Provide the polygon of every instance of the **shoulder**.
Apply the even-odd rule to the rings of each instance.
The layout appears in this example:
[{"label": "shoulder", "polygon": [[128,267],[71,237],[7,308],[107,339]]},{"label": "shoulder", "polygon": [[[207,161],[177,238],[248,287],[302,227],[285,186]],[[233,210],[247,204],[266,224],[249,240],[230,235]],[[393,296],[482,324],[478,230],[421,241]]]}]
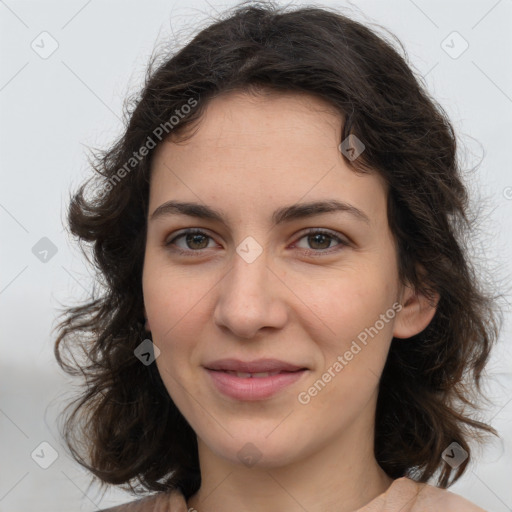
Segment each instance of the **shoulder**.
[{"label": "shoulder", "polygon": [[187,512],[187,506],[183,495],[179,490],[174,490],[168,493],[161,493],[111,508],[101,510],[100,512]]},{"label": "shoulder", "polygon": [[401,478],[394,481],[386,493],[383,494],[382,510],[390,511],[395,509],[404,512],[430,512],[440,510],[444,512],[487,512],[479,507],[462,497],[450,491],[432,486],[427,484],[421,484],[407,478]]}]

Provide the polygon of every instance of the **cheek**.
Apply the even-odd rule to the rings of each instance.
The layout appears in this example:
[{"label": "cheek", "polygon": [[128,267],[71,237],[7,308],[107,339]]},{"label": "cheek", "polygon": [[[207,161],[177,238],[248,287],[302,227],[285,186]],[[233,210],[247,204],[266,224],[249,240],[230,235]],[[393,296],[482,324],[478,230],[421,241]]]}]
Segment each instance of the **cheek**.
[{"label": "cheek", "polygon": [[180,383],[189,379],[187,375],[189,366],[190,353],[194,350],[195,342],[201,322],[201,294],[191,292],[196,289],[191,285],[190,277],[185,278],[165,267],[150,266],[150,260],[143,276],[143,289],[145,308],[151,328],[151,339],[161,352],[156,360],[157,367],[168,393],[178,406],[186,407],[186,403],[182,403],[183,398],[183,391]]},{"label": "cheek", "polygon": [[178,332],[186,332],[196,326],[201,325],[202,317],[206,315],[204,311],[207,300],[208,290],[212,289],[214,282],[209,285],[204,276],[181,273],[162,265],[152,265],[149,260],[143,276],[143,289],[145,308],[151,325],[151,329],[155,343],[159,342],[164,345],[170,345],[173,339],[179,336]]},{"label": "cheek", "polygon": [[[394,301],[393,289],[378,281],[372,275],[372,279],[345,279],[336,287],[331,287],[331,293],[317,309],[323,324],[330,327],[323,329],[323,335],[314,339],[320,351],[322,362],[305,391],[309,393],[308,389],[315,393],[317,388],[323,390],[311,402],[320,412],[325,405],[335,403],[344,404],[346,417],[355,415],[367,404],[378,388],[379,379],[387,359],[393,330],[393,319],[396,313],[393,307]],[[327,384],[317,384],[320,380]]]},{"label": "cheek", "polygon": [[313,287],[308,289],[310,304],[315,306],[303,311],[317,327],[317,330],[308,329],[321,350],[324,367],[329,368],[337,361],[339,355],[345,359],[343,372],[347,378],[351,375],[355,378],[363,372],[370,372],[379,375],[385,362],[392,337],[394,318],[396,313],[393,307],[396,298],[394,285],[386,278],[386,274],[369,270],[363,272],[348,273],[338,280],[329,280],[326,287]]},{"label": "cheek", "polygon": [[379,319],[380,315],[385,313],[394,303],[395,291],[394,287],[380,276],[370,272],[357,272],[346,274],[338,279],[334,278],[319,285],[311,286],[311,283],[304,283],[303,296],[307,298],[304,302],[310,311],[309,316],[313,314],[326,326],[326,330],[339,339],[339,335],[344,339],[358,334],[361,330],[372,325]]},{"label": "cheek", "polygon": [[[201,362],[200,341],[204,336],[204,331],[212,316],[211,309],[211,301],[208,292],[214,291],[215,279],[209,280],[206,274],[202,275],[180,272],[163,265],[150,267],[148,262],[148,268],[143,277],[143,287],[145,307],[151,327],[151,337],[154,343],[160,349],[160,354],[156,361],[157,368],[168,392],[180,410],[188,410],[190,405],[182,383],[186,383],[193,388],[197,379],[192,370]],[[194,394],[200,397],[200,389],[195,389]]]}]

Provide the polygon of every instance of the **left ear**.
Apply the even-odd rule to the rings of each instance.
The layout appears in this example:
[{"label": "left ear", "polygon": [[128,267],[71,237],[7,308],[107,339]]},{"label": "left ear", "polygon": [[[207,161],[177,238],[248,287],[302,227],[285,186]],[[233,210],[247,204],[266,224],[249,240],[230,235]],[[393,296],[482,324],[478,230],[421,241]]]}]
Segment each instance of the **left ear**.
[{"label": "left ear", "polygon": [[393,336],[397,338],[408,338],[420,333],[428,326],[435,314],[439,300],[439,293],[432,291],[429,297],[415,290],[410,285],[404,285],[401,299],[402,309],[397,313],[394,325]]}]

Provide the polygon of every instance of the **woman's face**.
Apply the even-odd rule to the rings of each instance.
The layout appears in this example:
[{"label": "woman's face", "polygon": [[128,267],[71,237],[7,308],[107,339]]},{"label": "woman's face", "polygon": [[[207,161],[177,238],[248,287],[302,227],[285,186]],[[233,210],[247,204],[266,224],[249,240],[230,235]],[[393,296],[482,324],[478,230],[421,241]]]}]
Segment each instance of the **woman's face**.
[{"label": "woman's face", "polygon": [[[185,143],[166,142],[157,148],[152,169],[147,240],[143,276],[145,310],[153,341],[160,351],[156,364],[170,396],[199,437],[199,442],[218,456],[238,464],[285,465],[341,442],[356,451],[372,437],[378,382],[399,317],[401,291],[397,271],[397,255],[387,220],[386,187],[377,173],[360,176],[350,169],[339,151],[342,118],[320,99],[307,95],[286,94],[257,97],[233,93],[212,99],[196,133]],[[185,214],[182,207],[161,206],[170,201],[197,205]],[[339,201],[343,206],[328,212],[326,207],[309,205]],[[201,233],[182,236],[185,230],[194,228]],[[262,359],[271,360],[271,366],[260,365]],[[214,211],[219,218],[205,214]]]}]

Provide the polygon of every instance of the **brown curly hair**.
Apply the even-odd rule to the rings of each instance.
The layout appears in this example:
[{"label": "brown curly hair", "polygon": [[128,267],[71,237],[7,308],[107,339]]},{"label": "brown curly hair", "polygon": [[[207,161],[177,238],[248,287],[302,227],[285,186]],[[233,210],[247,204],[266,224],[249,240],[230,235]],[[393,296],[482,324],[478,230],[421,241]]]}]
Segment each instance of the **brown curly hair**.
[{"label": "brown curly hair", "polygon": [[[407,476],[424,483],[436,474],[438,486],[446,487],[463,475],[470,458],[455,470],[443,462],[441,454],[454,440],[471,454],[469,442],[495,430],[470,414],[481,395],[480,377],[500,328],[494,298],[483,288],[467,255],[466,241],[472,227],[467,190],[462,181],[454,131],[443,109],[432,99],[403,56],[388,39],[360,23],[328,8],[306,7],[291,9],[266,2],[243,2],[213,22],[178,51],[169,55],[156,67],[152,57],[141,93],[125,102],[126,127],[121,137],[108,150],[96,150],[91,161],[95,174],[70,197],[68,220],[71,233],[92,246],[97,279],[90,302],[65,309],[55,346],[56,359],[66,372],[84,377],[87,384],[66,417],[63,434],[74,457],[104,483],[122,485],[136,492],[180,489],[187,498],[197,491],[201,483],[195,434],[166,391],[155,364],[142,365],[133,351],[148,335],[144,328],[142,277],[152,151],[141,152],[142,147],[161,143],[157,128],[166,125],[166,133],[186,139],[214,95],[236,90],[305,92],[326,100],[343,115],[342,141],[351,133],[364,140],[365,151],[356,161],[346,161],[357,172],[378,172],[388,184],[388,220],[397,245],[400,278],[425,295],[440,294],[436,314],[426,329],[409,340],[393,339],[379,387],[374,448],[377,462],[391,478]],[[192,98],[196,105],[172,127],[168,120]],[[85,197],[89,186],[96,194]]]}]

